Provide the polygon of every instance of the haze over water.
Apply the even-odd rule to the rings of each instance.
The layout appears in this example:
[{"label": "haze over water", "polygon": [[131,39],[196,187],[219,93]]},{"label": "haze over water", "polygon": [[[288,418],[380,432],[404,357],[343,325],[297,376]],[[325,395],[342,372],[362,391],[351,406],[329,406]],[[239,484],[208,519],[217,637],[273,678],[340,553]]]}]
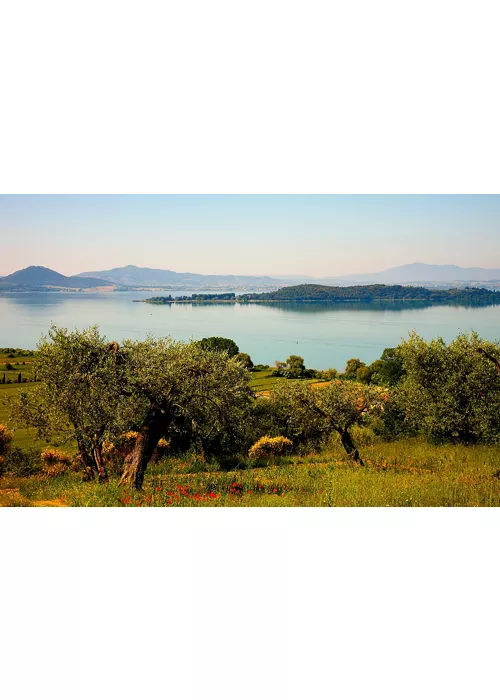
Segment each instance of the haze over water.
[{"label": "haze over water", "polygon": [[[306,366],[321,369],[333,367],[343,371],[347,358],[357,357],[368,363],[378,358],[384,349],[396,345],[414,329],[428,340],[441,335],[448,342],[461,332],[476,330],[482,337],[492,340],[500,340],[500,306],[471,307],[434,306],[425,308],[410,303],[319,305],[312,304],[250,305],[204,305],[178,304],[158,306],[140,303],[133,303],[134,299],[144,299],[161,293],[141,292],[103,293],[48,293],[7,294],[0,297],[0,346],[34,349],[42,334],[46,334],[52,321],[61,326],[81,329],[95,323],[110,340],[143,339],[149,333],[155,336],[170,336],[179,340],[199,339],[208,336],[222,336],[234,339],[242,352],[248,352],[255,363],[274,364],[276,359],[284,360],[290,353],[304,356]],[[160,295],[172,293],[173,297],[180,292],[165,290]]]}]

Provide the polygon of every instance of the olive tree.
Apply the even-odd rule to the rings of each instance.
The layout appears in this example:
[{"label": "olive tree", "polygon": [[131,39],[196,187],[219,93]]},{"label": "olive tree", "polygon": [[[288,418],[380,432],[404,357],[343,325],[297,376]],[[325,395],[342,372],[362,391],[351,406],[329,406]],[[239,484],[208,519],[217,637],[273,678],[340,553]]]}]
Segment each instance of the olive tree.
[{"label": "olive tree", "polygon": [[108,343],[95,326],[82,331],[69,331],[54,325],[49,329],[49,334],[40,341],[34,361],[34,368],[40,381],[37,387],[21,393],[13,411],[13,418],[23,426],[36,428],[39,438],[49,438],[54,435],[65,441],[75,440],[87,477],[98,475],[100,480],[106,480],[107,476],[102,454],[102,446],[105,440],[112,439],[125,426],[120,423],[119,416],[125,413],[121,404],[129,400],[124,395],[124,389],[127,383],[127,367],[126,358],[116,343]]},{"label": "olive tree", "polygon": [[137,430],[139,434],[132,452],[127,456],[124,469],[120,483],[141,489],[147,465],[160,438],[165,437],[172,439],[186,433],[189,441],[199,445],[204,452],[220,452],[237,448],[239,432],[243,430],[252,395],[249,385],[248,371],[237,361],[229,357],[228,353],[193,342],[187,344],[166,339],[149,338],[145,341],[128,343],[124,346],[130,365],[130,390],[136,397],[139,406]]},{"label": "olive tree", "polygon": [[275,408],[275,418],[283,434],[296,443],[312,439],[316,441],[334,431],[338,433],[346,453],[355,461],[362,465],[362,460],[352,438],[350,431],[353,425],[361,424],[367,417],[381,414],[388,394],[379,388],[335,380],[329,384],[316,386],[293,384],[283,384],[271,394],[270,399]]},{"label": "olive tree", "polygon": [[355,445],[350,431],[353,426],[362,424],[367,418],[376,416],[383,412],[385,403],[389,395],[380,388],[336,380],[324,387],[320,386],[314,392],[314,410],[318,412],[323,416],[331,430],[338,433],[343,447],[348,455],[355,461],[363,466],[363,462]]},{"label": "olive tree", "polygon": [[448,440],[465,442],[488,441],[499,441],[500,432],[500,344],[484,341],[476,334],[461,334],[448,345],[442,338],[427,342],[414,332],[399,346],[398,352],[402,359],[405,375],[397,391],[398,400],[404,412],[407,423],[414,429],[435,440]]},{"label": "olive tree", "polygon": [[[280,382],[267,397],[260,399],[261,409],[259,415],[262,434],[281,435],[291,440],[295,449],[304,444],[317,447],[328,429],[321,415],[311,409],[313,402],[313,391],[310,385],[303,382]],[[268,410],[264,409],[267,402]]]}]

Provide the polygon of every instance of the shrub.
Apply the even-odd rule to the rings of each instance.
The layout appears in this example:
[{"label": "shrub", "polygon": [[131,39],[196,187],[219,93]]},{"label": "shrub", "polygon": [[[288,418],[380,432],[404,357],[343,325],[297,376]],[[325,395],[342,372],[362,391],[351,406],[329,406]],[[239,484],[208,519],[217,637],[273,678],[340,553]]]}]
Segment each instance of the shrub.
[{"label": "shrub", "polygon": [[249,453],[250,459],[256,459],[283,455],[291,452],[292,448],[292,442],[288,438],[280,436],[275,437],[263,436],[250,448]]},{"label": "shrub", "polygon": [[371,427],[360,425],[354,425],[351,430],[352,437],[355,443],[361,447],[371,446],[377,442],[377,436],[373,428]]},{"label": "shrub", "polygon": [[160,438],[160,439],[153,453],[152,458],[152,462],[156,463],[166,456],[170,445],[169,441],[164,438]]},{"label": "shrub", "polygon": [[13,438],[13,434],[8,429],[6,425],[0,424],[0,457],[6,454],[10,449]]},{"label": "shrub", "polygon": [[102,447],[102,454],[106,461],[112,461],[118,458],[122,460],[132,451],[139,435],[137,431],[132,431],[132,430],[121,434],[115,441],[116,442],[104,441]]},{"label": "shrub", "polygon": [[39,451],[35,448],[28,448],[12,447],[8,453],[3,459],[3,464],[0,470],[20,477],[31,476],[38,473],[42,470],[42,464]]},{"label": "shrub", "polygon": [[72,461],[72,457],[64,452],[51,448],[46,448],[40,455],[42,462],[42,470],[45,475],[52,477],[59,476],[65,473],[71,465]]}]

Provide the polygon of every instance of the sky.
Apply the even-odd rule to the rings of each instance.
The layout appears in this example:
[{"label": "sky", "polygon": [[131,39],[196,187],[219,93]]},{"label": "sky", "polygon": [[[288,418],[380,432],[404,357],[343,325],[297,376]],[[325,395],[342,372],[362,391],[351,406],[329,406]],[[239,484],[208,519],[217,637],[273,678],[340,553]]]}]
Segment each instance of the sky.
[{"label": "sky", "polygon": [[415,262],[500,268],[500,195],[0,195],[0,276],[31,265],[43,265],[68,275],[134,264],[139,266],[208,274],[290,275],[330,276],[379,271],[395,266]]}]

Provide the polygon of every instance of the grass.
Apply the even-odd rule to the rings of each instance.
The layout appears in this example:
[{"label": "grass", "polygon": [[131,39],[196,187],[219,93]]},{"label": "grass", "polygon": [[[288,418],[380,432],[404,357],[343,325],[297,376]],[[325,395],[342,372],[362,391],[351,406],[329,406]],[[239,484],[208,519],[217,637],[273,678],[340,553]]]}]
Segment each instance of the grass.
[{"label": "grass", "polygon": [[500,447],[443,445],[434,447],[419,439],[408,439],[389,443],[379,443],[362,448],[366,467],[359,467],[347,460],[336,444],[330,449],[303,457],[296,456],[279,459],[275,465],[242,460],[240,469],[233,471],[201,471],[209,466],[188,459],[170,458],[148,468],[144,488],[141,492],[133,492],[118,486],[118,476],[113,476],[108,484],[83,483],[79,474],[70,473],[54,478],[36,476],[24,478],[4,477],[0,480],[0,505],[48,505],[142,507],[155,506],[181,507],[220,506],[234,507],[317,506],[468,506],[500,506],[500,480],[497,475],[500,465]]},{"label": "grass", "polygon": [[[11,404],[21,390],[26,390],[27,388],[37,386],[33,383],[30,382],[22,384],[0,384],[0,424],[6,425],[12,430],[12,423],[10,419],[11,408]],[[30,430],[23,428],[13,429],[14,435],[13,445],[19,447],[36,447],[42,449],[50,445],[58,448],[59,444],[56,440],[50,441],[36,439],[35,433],[34,429]]]},{"label": "grass", "polygon": [[259,393],[272,390],[277,384],[292,381],[299,381],[313,384],[318,383],[319,379],[310,379],[290,380],[285,378],[272,376],[273,368],[263,370],[259,370],[251,373],[251,379],[250,383],[251,387],[255,392]]},{"label": "grass", "polygon": [[[2,380],[4,373],[7,383],[9,380],[13,383],[17,383],[19,373],[21,373],[22,378],[31,381],[33,378],[33,357],[18,355],[11,356],[4,353],[0,353],[0,380]],[[12,369],[8,369],[8,367],[12,367]],[[0,384],[0,387],[5,385]]]}]

